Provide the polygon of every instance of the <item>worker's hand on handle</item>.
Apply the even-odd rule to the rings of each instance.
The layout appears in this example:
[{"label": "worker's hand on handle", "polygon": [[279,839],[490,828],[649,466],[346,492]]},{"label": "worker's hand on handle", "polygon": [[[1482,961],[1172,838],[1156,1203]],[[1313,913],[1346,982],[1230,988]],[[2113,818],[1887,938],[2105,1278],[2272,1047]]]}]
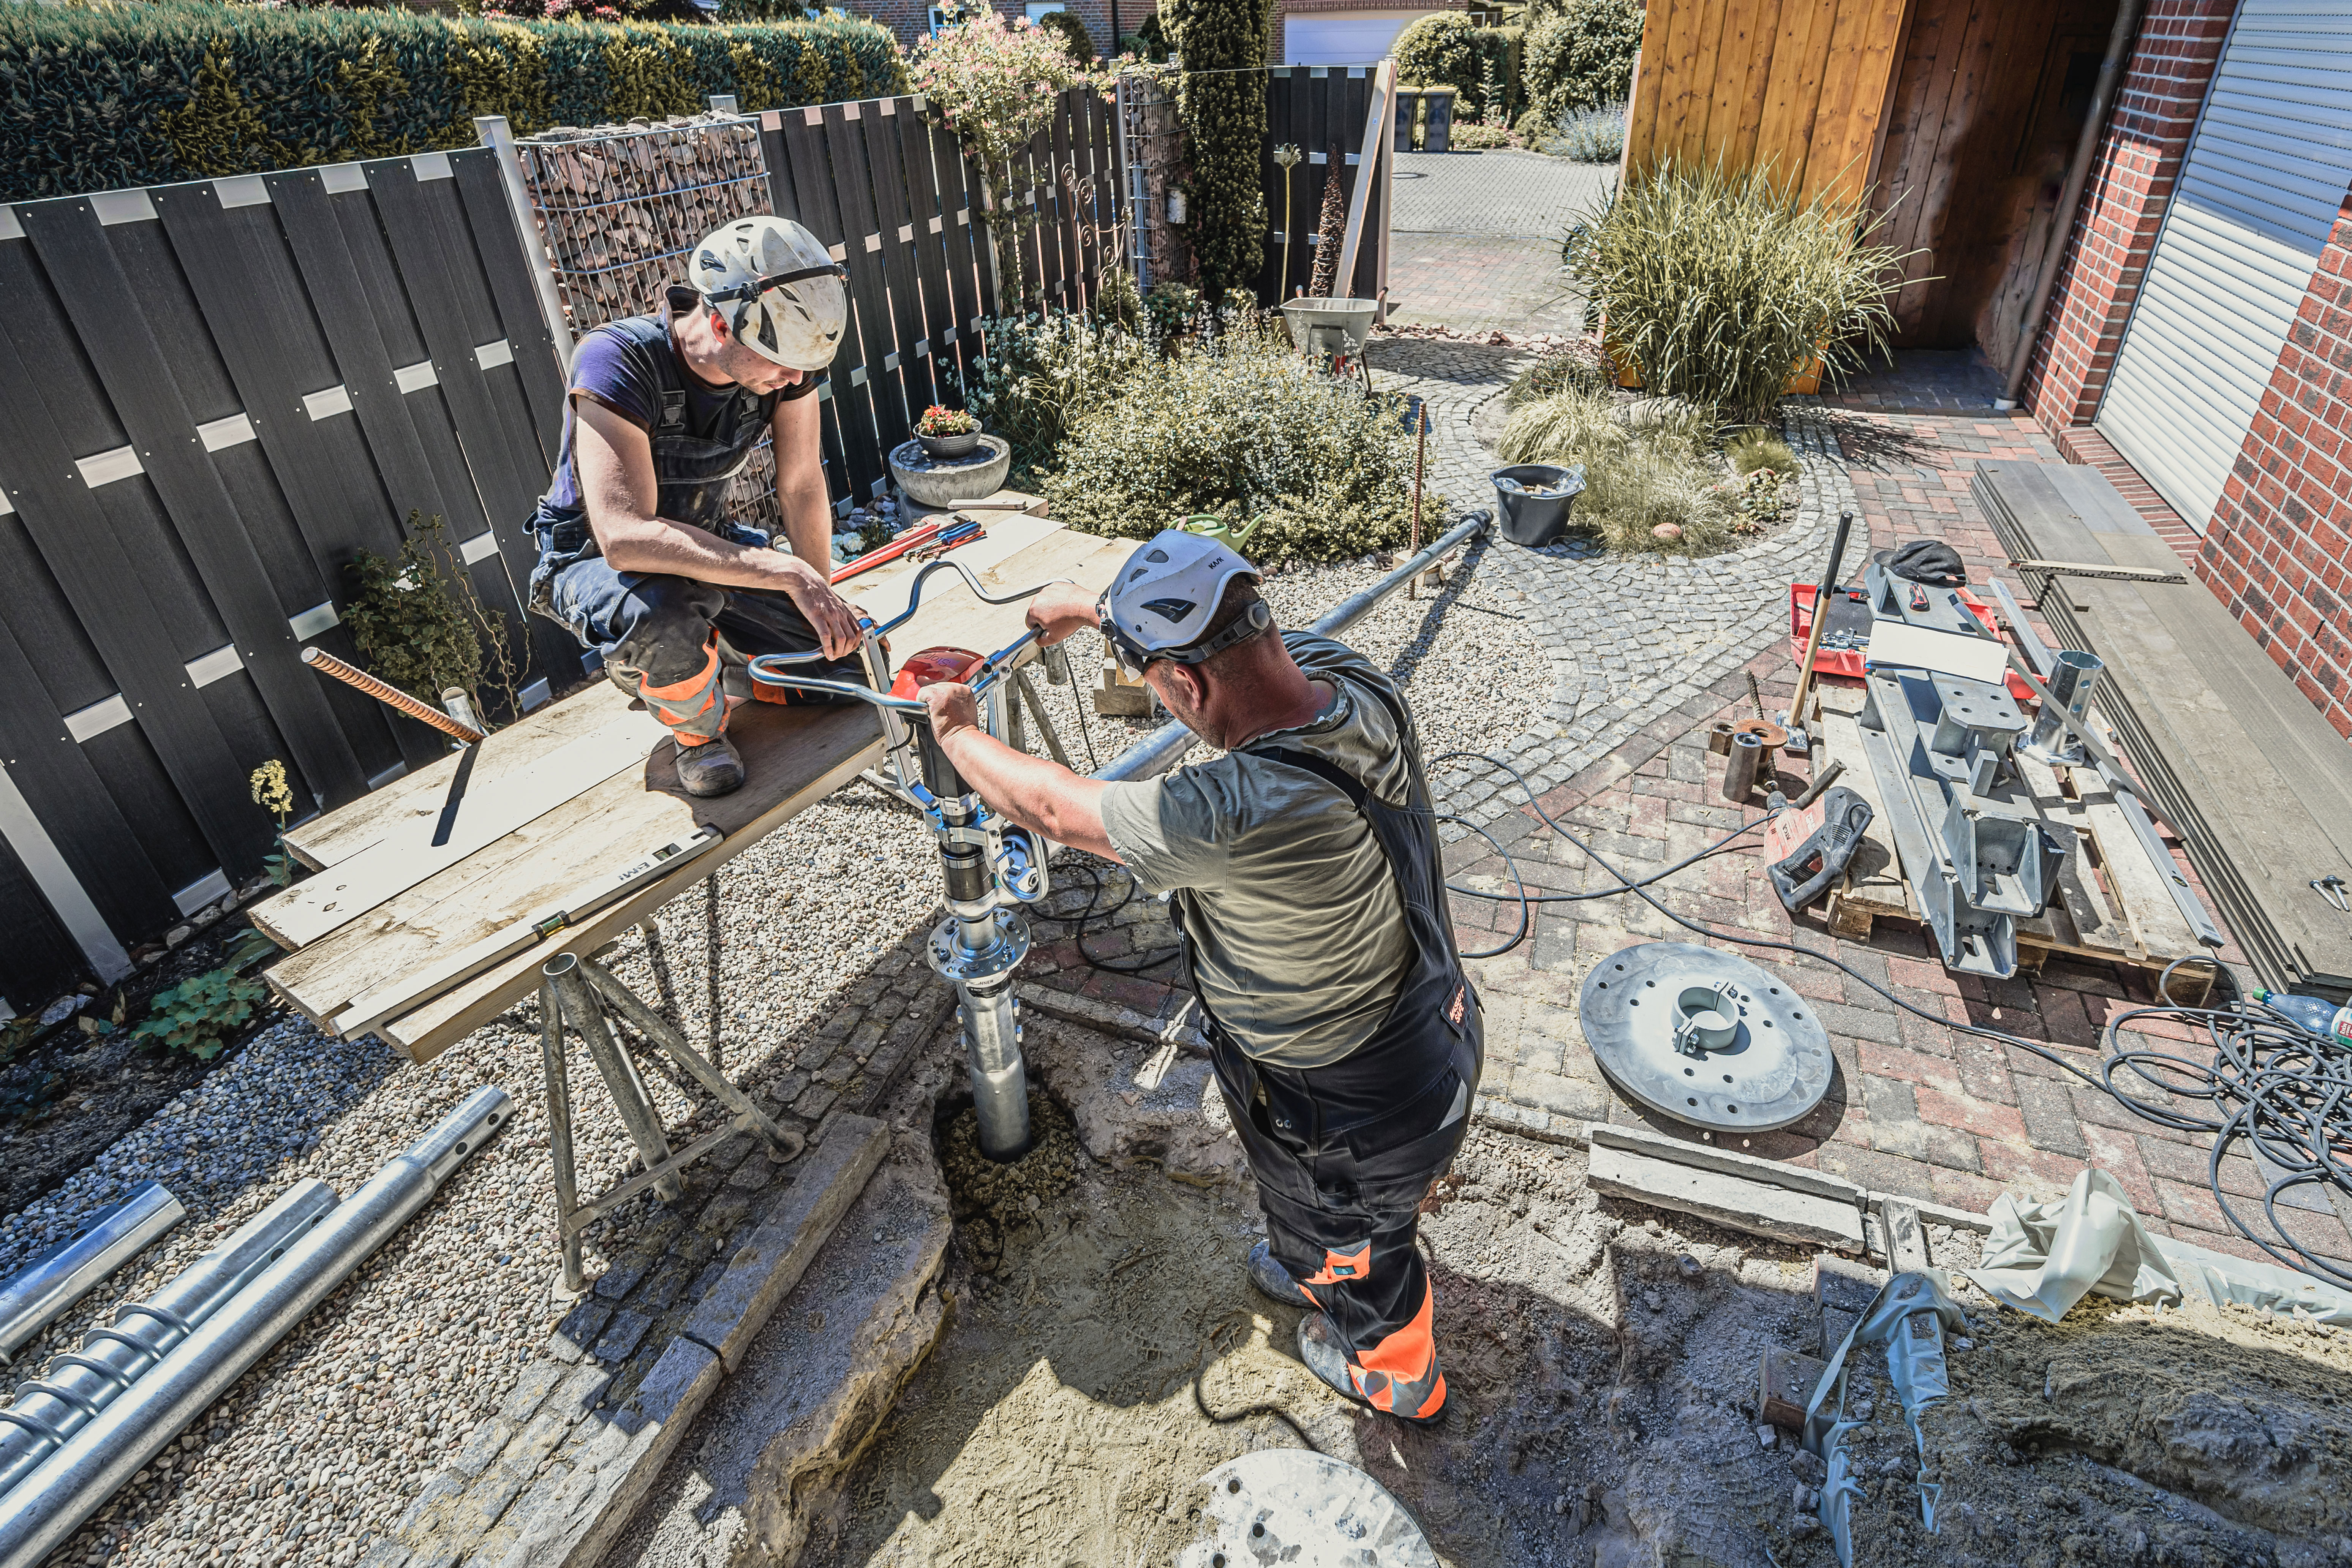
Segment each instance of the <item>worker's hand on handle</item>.
[{"label": "worker's hand on handle", "polygon": [[837,594],[822,573],[795,555],[776,552],[780,563],[781,589],[793,601],[817,634],[827,658],[842,658],[856,650],[861,638],[857,611]]},{"label": "worker's hand on handle", "polygon": [[1031,599],[1026,614],[1026,624],[1040,630],[1042,645],[1055,645],[1081,627],[1098,627],[1097,596],[1076,584],[1065,582],[1047,584]]},{"label": "worker's hand on handle", "polygon": [[918,695],[929,710],[935,736],[943,746],[956,733],[979,727],[980,720],[975,693],[970,686],[960,682],[940,681],[922,688]]}]

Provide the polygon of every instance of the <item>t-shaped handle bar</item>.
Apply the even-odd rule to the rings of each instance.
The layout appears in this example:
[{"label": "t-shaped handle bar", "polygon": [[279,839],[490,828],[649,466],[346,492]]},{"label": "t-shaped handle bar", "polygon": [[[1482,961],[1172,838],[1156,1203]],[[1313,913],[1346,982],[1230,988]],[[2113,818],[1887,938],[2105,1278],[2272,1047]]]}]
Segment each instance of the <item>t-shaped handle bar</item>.
[{"label": "t-shaped handle bar", "polygon": [[[811,653],[762,656],[748,660],[748,667],[754,679],[770,684],[850,698],[897,712],[915,721],[928,721],[929,710],[919,700],[898,697],[855,683],[793,674],[791,667],[823,659],[822,650]],[[1030,627],[1007,647],[983,658],[967,682],[978,694],[984,694],[1004,672],[1009,664],[1040,637],[1037,629]],[[873,623],[862,622],[870,629]]]}]

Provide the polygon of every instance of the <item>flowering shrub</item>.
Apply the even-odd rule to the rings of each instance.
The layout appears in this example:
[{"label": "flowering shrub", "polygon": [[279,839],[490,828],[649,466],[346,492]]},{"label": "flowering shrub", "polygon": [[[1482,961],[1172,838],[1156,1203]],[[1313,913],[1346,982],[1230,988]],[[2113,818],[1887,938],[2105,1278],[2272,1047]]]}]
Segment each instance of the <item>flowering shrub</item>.
[{"label": "flowering shrub", "polygon": [[937,437],[968,434],[978,428],[979,422],[970,411],[934,405],[924,409],[916,427],[919,435]]},{"label": "flowering shrub", "polygon": [[[1221,513],[1238,523],[1263,517],[1247,547],[1252,561],[1272,566],[1346,559],[1405,542],[1411,520],[1412,448],[1393,398],[1366,399],[1356,387],[1318,374],[1287,346],[1279,331],[1236,319],[1222,335],[1185,346],[1166,359],[1144,350],[1129,366],[1113,396],[1080,400],[1071,408],[1057,465],[1040,486],[1056,520],[1080,531],[1143,539],[1187,514]],[[1446,513],[1444,497],[1426,496],[1424,520],[1434,530]]]},{"label": "flowering shrub", "polygon": [[967,407],[1012,446],[1013,481],[1034,489],[1034,475],[1049,466],[1072,426],[1083,413],[1113,401],[1128,379],[1157,353],[1150,340],[1108,321],[1089,321],[1077,315],[1057,312],[1047,316],[990,320],[982,324],[987,353],[969,369],[963,387]]},{"label": "flowering shrub", "polygon": [[[1012,188],[1011,160],[1024,152],[1034,137],[1050,125],[1057,97],[1066,88],[1084,86],[1108,92],[1115,80],[1115,68],[1096,68],[1075,60],[1060,34],[988,10],[918,44],[908,67],[910,90],[924,95],[940,123],[952,133],[981,171],[992,213],[1006,210]],[[990,224],[1000,278],[1022,278],[1018,239],[1012,224]]]}]

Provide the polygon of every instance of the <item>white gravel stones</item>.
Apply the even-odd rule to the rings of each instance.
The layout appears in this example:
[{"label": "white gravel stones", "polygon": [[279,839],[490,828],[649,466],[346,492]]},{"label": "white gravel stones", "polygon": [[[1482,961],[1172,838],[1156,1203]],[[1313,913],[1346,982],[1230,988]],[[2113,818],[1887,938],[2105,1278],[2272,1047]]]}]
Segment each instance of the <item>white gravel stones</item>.
[{"label": "white gravel stones", "polygon": [[[189,1218],[26,1349],[18,1375],[30,1375],[125,1301],[144,1297],[302,1176],[319,1176],[348,1194],[478,1084],[497,1083],[516,1095],[517,1117],[503,1135],[463,1166],[432,1205],[61,1551],[58,1563],[184,1568],[218,1562],[349,1567],[508,1392],[558,1317],[548,1289],[558,1268],[534,1002],[530,1002],[423,1067],[400,1061],[380,1044],[334,1042],[291,1016],[272,1026],[58,1190],[0,1224],[0,1273],[20,1267],[142,1179],[163,1179],[189,1208]],[[668,1009],[697,1046],[708,1046],[713,982],[722,1000],[717,1055],[732,1079],[756,1089],[788,1069],[793,1035],[830,1016],[843,989],[936,915],[940,891],[933,848],[909,812],[856,785],[800,817],[662,911],[655,945],[633,932],[607,957],[626,984]],[[1405,678],[1428,750],[1491,746],[1522,730],[1543,699],[1545,668],[1510,590],[1475,557],[1434,600],[1393,598],[1349,632],[1348,641]],[[624,1130],[575,1037],[571,1055],[581,1187],[593,1194],[623,1177],[633,1155]],[[1286,623],[1301,625],[1386,569],[1370,563],[1291,572],[1270,580],[1267,592]],[[1071,686],[1034,683],[1079,767],[1089,766],[1076,711],[1100,665],[1099,638],[1075,638]],[[647,1224],[646,1197],[591,1232],[591,1272]],[[682,1143],[703,1100],[646,1072],[675,1142]],[[1150,727],[1088,714],[1095,751],[1105,763]]]}]

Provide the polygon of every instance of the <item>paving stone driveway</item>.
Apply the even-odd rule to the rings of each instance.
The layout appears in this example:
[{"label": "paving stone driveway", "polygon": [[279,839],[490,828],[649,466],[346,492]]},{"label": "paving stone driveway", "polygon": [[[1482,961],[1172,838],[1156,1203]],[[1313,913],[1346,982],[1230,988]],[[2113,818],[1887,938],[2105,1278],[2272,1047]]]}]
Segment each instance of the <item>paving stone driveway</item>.
[{"label": "paving stone driveway", "polygon": [[1579,164],[1535,153],[1498,150],[1474,153],[1405,153],[1398,155],[1389,270],[1391,320],[1404,322],[1442,322],[1465,331],[1566,331],[1580,330],[1583,302],[1559,274],[1559,244],[1572,214],[1605,194],[1615,174],[1609,165]]}]

